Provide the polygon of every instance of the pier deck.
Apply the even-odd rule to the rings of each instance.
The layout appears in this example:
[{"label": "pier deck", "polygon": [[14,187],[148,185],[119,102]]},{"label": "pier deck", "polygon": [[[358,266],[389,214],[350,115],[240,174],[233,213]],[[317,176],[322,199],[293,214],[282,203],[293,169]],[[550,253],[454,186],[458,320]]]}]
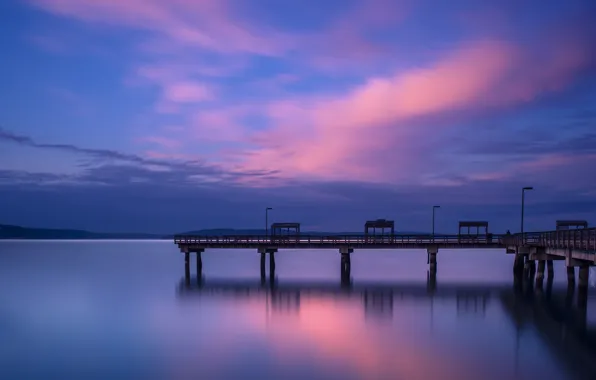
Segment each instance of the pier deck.
[{"label": "pier deck", "polygon": [[[513,269],[515,276],[536,277],[537,282],[543,280],[546,267],[550,278],[553,274],[553,260],[564,260],[567,267],[568,280],[570,284],[575,282],[575,267],[579,267],[579,287],[587,287],[590,267],[596,265],[596,228],[585,228],[573,230],[563,230],[517,234],[482,234],[434,235],[430,234],[402,235],[398,234],[378,235],[302,235],[298,233],[284,236],[246,235],[222,236],[179,235],[175,237],[174,242],[185,255],[186,276],[190,276],[189,263],[189,253],[196,253],[197,273],[202,271],[202,253],[207,249],[257,249],[261,256],[261,277],[265,276],[265,256],[269,255],[270,274],[275,272],[275,255],[279,249],[337,249],[341,255],[340,273],[343,281],[349,279],[351,268],[351,254],[356,249],[383,249],[388,250],[411,249],[426,249],[429,275],[434,278],[437,268],[437,255],[440,249],[504,249],[506,253],[515,254]],[[538,262],[538,269],[536,274],[536,262]]]}]

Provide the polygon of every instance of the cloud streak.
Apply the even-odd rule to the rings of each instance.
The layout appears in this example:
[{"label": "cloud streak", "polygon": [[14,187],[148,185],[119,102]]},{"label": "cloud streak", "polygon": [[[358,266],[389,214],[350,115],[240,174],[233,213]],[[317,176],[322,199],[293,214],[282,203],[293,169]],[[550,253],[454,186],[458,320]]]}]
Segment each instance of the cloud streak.
[{"label": "cloud streak", "polygon": [[[235,181],[252,176],[265,178],[275,175],[273,171],[228,171],[214,165],[210,165],[196,160],[179,161],[148,158],[136,155],[119,152],[114,150],[85,148],[69,144],[62,144],[40,143],[27,136],[16,134],[0,129],[0,140],[18,144],[22,146],[81,154],[94,159],[91,163],[87,165],[87,170],[95,174],[106,168],[118,169],[122,171],[131,170],[141,170],[145,171],[175,173],[174,178],[181,181],[187,181],[193,178],[195,183],[230,180]],[[117,163],[138,164],[137,169],[126,169]],[[81,179],[91,179],[82,175]]]}]

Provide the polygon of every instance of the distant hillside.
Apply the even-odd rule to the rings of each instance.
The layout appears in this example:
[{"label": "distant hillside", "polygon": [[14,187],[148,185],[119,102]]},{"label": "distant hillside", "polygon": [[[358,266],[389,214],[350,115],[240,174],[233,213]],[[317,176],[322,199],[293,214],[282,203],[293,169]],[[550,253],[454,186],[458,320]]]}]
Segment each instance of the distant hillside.
[{"label": "distant hillside", "polygon": [[98,233],[81,230],[59,229],[28,228],[11,225],[0,225],[0,239],[86,239],[156,239],[171,238],[170,236],[136,233]]},{"label": "distant hillside", "polygon": [[[69,239],[67,240],[103,239],[173,239],[174,235],[170,234],[117,233],[99,233],[82,230],[32,228],[10,225],[6,225],[0,224],[0,239]],[[233,235],[239,236],[254,235],[264,235],[264,229],[229,229],[222,228],[218,229],[204,229],[179,233],[182,235],[216,236]],[[361,234],[361,232],[328,232],[302,231],[301,235],[322,236],[355,235]],[[424,232],[398,231],[397,234],[424,234]]]}]

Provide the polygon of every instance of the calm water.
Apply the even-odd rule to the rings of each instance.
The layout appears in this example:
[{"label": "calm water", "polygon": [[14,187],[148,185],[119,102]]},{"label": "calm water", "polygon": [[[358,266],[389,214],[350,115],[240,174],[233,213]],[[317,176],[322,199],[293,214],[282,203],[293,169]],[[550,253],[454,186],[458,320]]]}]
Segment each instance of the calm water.
[{"label": "calm water", "polygon": [[594,369],[596,326],[595,271],[586,301],[577,291],[568,295],[563,264],[555,261],[555,280],[551,291],[545,282],[542,293],[529,287],[516,292],[512,280],[512,257],[499,250],[463,251],[440,250],[438,257],[438,272],[435,286],[428,283],[425,251],[356,251],[352,257],[352,284],[347,288],[340,285],[339,254],[334,251],[281,251],[277,254],[274,287],[260,282],[258,254],[252,250],[213,250],[203,254],[203,279],[194,278],[194,256],[191,262],[192,279],[185,283],[183,257],[171,242],[0,242],[0,379],[58,378],[71,379],[454,379],[551,379],[596,378]]}]

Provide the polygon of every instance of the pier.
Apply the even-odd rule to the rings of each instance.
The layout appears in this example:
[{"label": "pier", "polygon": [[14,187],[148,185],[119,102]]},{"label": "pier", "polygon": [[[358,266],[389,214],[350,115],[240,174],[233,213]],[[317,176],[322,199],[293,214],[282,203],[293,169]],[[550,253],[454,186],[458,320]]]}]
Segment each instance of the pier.
[{"label": "pier", "polygon": [[[514,255],[513,264],[513,272],[516,277],[535,278],[540,285],[546,276],[553,277],[553,261],[565,261],[569,284],[576,284],[575,272],[578,267],[578,286],[585,289],[588,285],[590,267],[596,265],[596,228],[587,228],[587,221],[557,221],[557,230],[551,231],[510,234],[493,234],[488,232],[488,222],[480,221],[464,221],[459,224],[459,235],[437,235],[433,234],[409,235],[395,234],[393,221],[378,220],[366,222],[364,235],[333,235],[327,236],[301,235],[298,223],[272,225],[273,235],[203,236],[181,235],[174,237],[174,242],[185,256],[185,274],[190,277],[190,254],[196,254],[197,275],[202,273],[202,253],[208,249],[254,249],[260,254],[261,276],[265,277],[267,256],[269,256],[269,274],[275,273],[275,256],[278,251],[284,249],[336,249],[340,255],[340,273],[343,280],[349,280],[351,269],[351,254],[357,249],[373,250],[378,249],[392,250],[415,249],[426,251],[429,275],[434,278],[438,268],[437,255],[441,249],[502,249],[508,254]],[[282,227],[292,229],[292,233],[285,234],[277,233]],[[369,234],[370,230],[376,231],[377,227],[381,229],[381,235]],[[467,228],[469,233],[461,234],[462,228]],[[476,233],[470,233],[470,228],[476,228]],[[389,229],[391,233],[385,234],[384,229]],[[569,229],[570,226],[581,227],[576,229]]]}]

